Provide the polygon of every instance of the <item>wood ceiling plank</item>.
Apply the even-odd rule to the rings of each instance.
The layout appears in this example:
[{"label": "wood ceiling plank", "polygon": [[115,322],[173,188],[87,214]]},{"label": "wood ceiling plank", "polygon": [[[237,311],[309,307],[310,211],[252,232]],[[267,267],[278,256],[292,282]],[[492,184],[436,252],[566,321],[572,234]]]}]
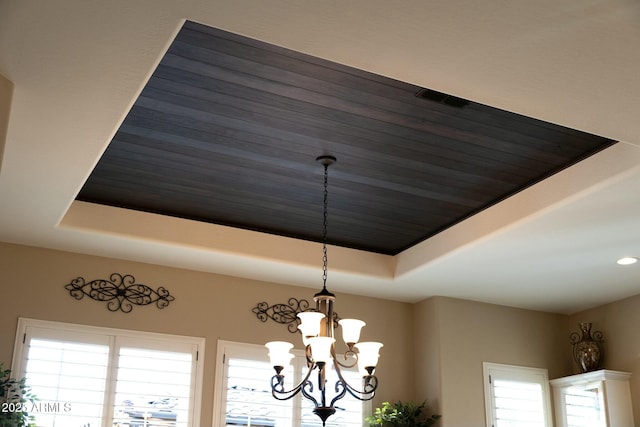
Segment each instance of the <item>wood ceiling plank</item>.
[{"label": "wood ceiling plank", "polygon": [[166,54],[77,197],[81,200],[317,241],[321,237],[322,169],[314,160],[319,154],[333,154],[340,160],[330,170],[330,243],[393,255],[512,194],[613,143],[606,139],[470,102],[463,109],[415,96],[422,88],[187,21]]}]

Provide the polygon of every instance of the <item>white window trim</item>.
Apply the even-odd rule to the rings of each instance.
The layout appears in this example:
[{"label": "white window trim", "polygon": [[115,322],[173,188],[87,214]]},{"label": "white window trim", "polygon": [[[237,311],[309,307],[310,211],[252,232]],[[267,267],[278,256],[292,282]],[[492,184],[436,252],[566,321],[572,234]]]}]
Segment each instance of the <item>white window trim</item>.
[{"label": "white window trim", "polygon": [[487,362],[483,362],[483,374],[486,426],[491,427],[495,426],[495,417],[494,410],[493,389],[490,381],[492,376],[538,383],[542,386],[543,400],[544,421],[546,427],[553,427],[550,392],[550,386],[548,376],[548,371],[545,369],[494,363]]},{"label": "white window trim", "polygon": [[[191,425],[195,427],[200,426],[201,407],[205,350],[205,339],[201,337],[195,337],[120,329],[41,320],[19,317],[18,322],[12,361],[12,372],[18,372],[21,378],[25,375],[26,365],[25,338],[29,327],[45,329],[52,329],[58,336],[66,332],[124,337],[127,340],[144,340],[146,345],[151,341],[155,340],[159,342],[179,342],[195,346],[197,357],[193,364],[194,368],[192,373],[193,385],[193,398],[190,403],[192,412]],[[107,384],[107,389],[113,385]]]},{"label": "white window trim", "polygon": [[[225,370],[227,365],[224,361],[225,354],[230,353],[229,349],[242,349],[243,352],[255,354],[257,360],[262,359],[268,360],[267,356],[268,352],[264,346],[253,344],[223,340],[218,340],[217,346],[216,365],[214,388],[214,405],[212,423],[213,426],[226,425],[225,414],[226,390],[223,383],[226,376]],[[372,413],[372,400],[362,401],[363,407],[363,414],[362,427],[369,427],[364,418]],[[300,403],[297,397],[298,402],[293,405],[299,409],[293,411],[293,417],[299,418],[300,414]],[[304,357],[304,351],[295,349],[291,351],[294,355]],[[297,425],[296,420],[299,425],[300,419],[294,419],[292,424]],[[270,378],[265,378],[265,381],[270,381]]]}]

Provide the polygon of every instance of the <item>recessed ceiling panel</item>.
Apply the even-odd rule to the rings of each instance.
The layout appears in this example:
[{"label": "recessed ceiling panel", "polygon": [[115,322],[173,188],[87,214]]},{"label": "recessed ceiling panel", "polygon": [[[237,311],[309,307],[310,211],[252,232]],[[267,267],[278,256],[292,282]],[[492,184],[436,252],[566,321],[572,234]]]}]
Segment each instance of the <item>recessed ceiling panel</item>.
[{"label": "recessed ceiling panel", "polygon": [[187,21],[175,39],[76,199],[315,241],[322,239],[323,167],[314,161],[318,155],[331,154],[339,160],[329,168],[329,243],[386,254],[396,254],[507,197],[615,143],[611,140],[522,116],[198,24]]}]

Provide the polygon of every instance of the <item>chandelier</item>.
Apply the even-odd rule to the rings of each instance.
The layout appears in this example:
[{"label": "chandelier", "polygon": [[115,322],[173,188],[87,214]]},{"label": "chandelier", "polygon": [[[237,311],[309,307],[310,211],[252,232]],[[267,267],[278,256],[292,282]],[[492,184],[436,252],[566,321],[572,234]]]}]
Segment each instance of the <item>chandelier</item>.
[{"label": "chandelier", "polygon": [[[299,383],[289,390],[285,390],[284,368],[289,365],[294,356],[290,351],[295,346],[289,342],[277,341],[266,343],[271,363],[276,373],[271,380],[272,396],[279,400],[288,400],[300,393],[314,404],[314,413],[321,419],[324,427],[328,418],[336,412],[334,404],[348,394],[360,400],[369,400],[373,398],[378,385],[378,380],[374,373],[379,357],[379,349],[384,345],[377,342],[359,342],[360,333],[365,322],[355,319],[341,319],[335,324],[335,316],[333,307],[335,300],[335,295],[327,290],[327,231],[328,167],[336,162],[336,157],[325,155],[316,159],[324,168],[324,198],[322,246],[323,255],[322,276],[323,285],[322,290],[314,295],[316,306],[315,311],[307,311],[296,314],[300,322],[298,328],[301,333],[304,346],[307,366],[307,372]],[[357,387],[348,383],[340,370],[357,367],[362,376],[362,383]],[[346,352],[340,357],[336,352],[336,342],[334,333],[336,327],[342,328],[342,336],[346,346]],[[327,385],[327,373],[329,369],[334,369],[338,379],[332,388]],[[314,386],[312,375],[315,371],[318,376]]]}]

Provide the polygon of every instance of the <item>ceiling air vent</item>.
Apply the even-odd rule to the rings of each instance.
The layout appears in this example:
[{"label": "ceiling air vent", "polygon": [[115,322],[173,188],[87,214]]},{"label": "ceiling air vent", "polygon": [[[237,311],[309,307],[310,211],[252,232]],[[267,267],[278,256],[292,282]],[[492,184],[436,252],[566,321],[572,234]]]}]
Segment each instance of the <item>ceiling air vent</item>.
[{"label": "ceiling air vent", "polygon": [[414,94],[418,98],[429,100],[443,104],[458,108],[462,108],[469,104],[470,101],[440,92],[424,88],[422,88]]}]

